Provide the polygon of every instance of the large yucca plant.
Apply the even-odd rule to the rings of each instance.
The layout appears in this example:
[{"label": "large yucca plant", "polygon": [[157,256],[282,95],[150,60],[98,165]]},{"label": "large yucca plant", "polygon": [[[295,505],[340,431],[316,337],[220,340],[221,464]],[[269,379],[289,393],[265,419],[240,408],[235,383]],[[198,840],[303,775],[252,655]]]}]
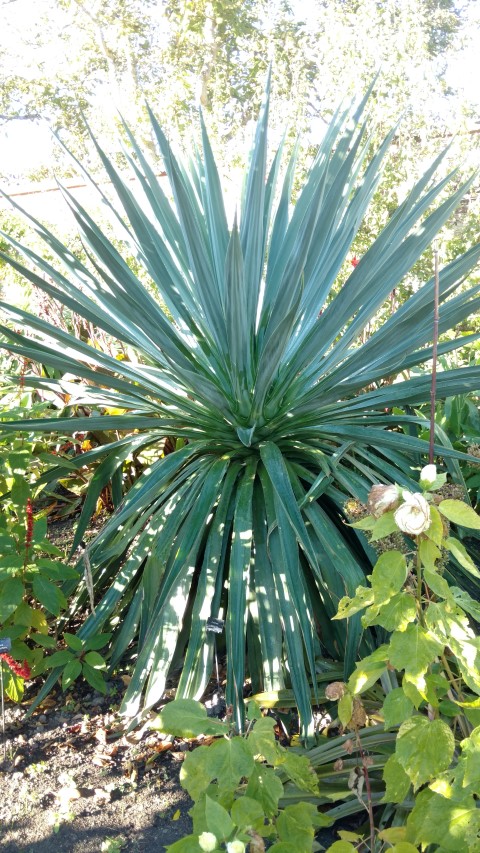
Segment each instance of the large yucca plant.
[{"label": "large yucca plant", "polygon": [[[83,263],[38,222],[32,224],[61,263],[62,271],[4,234],[29,265],[2,256],[36,286],[137,353],[139,359],[119,361],[30,314],[4,304],[3,309],[15,328],[28,328],[28,337],[3,325],[4,347],[15,353],[81,378],[82,385],[23,376],[25,385],[67,388],[74,402],[126,410],[121,414],[22,422],[30,430],[118,430],[127,436],[82,456],[81,464],[99,460],[75,540],[78,544],[102,486],[118,473],[130,452],[158,444],[158,459],[138,479],[89,549],[88,558],[97,595],[96,609],[78,632],[85,639],[119,616],[110,649],[113,667],[133,647],[135,664],[122,709],[132,716],[160,700],[169,671],[183,660],[178,696],[200,697],[211,672],[213,635],[206,630],[209,617],[225,616],[228,697],[242,726],[244,681],[248,672],[257,688],[273,690],[292,685],[305,729],[311,720],[311,698],[316,692],[315,663],[321,655],[343,660],[348,673],[361,647],[370,644],[355,617],[345,626],[330,621],[340,598],[361,584],[374,556],[362,534],[346,526],[345,503],[350,497],[364,501],[372,483],[394,481],[415,489],[414,467],[424,461],[427,445],[415,436],[415,420],[388,414],[392,407],[410,407],[428,400],[430,385],[428,374],[385,385],[378,382],[429,360],[432,350],[432,282],[427,282],[363,345],[361,332],[426,248],[471,184],[468,180],[446,199],[443,191],[456,172],[435,183],[440,156],[406,198],[338,291],[338,276],[378,181],[393,130],[367,163],[371,144],[364,118],[365,102],[335,114],[294,205],[290,204],[296,154],[291,157],[281,178],[281,149],[267,172],[268,93],[261,110],[237,219],[229,228],[218,173],[202,120],[203,155],[195,152],[188,169],[176,158],[154,115],[150,117],[171,187],[173,205],[129,130],[127,157],[143,193],[141,202],[98,145],[97,149],[130,224],[110,207],[154,286],[146,290],[109,239],[74,198],[64,191],[79,227],[89,262]],[[478,287],[457,289],[480,255],[478,245],[444,267],[440,277],[440,333],[450,329],[478,308]],[[441,372],[436,383],[439,397],[469,391],[480,386],[480,367]],[[163,457],[160,448],[164,435],[182,438],[176,451]],[[460,476],[454,450],[438,445],[454,476]],[[439,352],[447,352],[479,336],[441,343]]]}]

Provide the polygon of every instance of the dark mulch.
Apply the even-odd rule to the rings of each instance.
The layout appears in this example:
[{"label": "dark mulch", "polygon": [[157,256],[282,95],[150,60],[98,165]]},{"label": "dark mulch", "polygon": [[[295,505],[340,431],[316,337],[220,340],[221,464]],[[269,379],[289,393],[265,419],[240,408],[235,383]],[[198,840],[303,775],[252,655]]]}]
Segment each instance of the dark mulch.
[{"label": "dark mulch", "polygon": [[[81,688],[72,693],[51,695],[31,718],[26,719],[26,707],[7,706],[4,744],[0,735],[0,850],[7,853],[100,853],[107,837],[123,840],[122,853],[157,853],[192,830],[188,812],[191,802],[179,784],[179,773],[188,744],[175,741],[171,743],[147,728],[127,735],[114,709],[115,693],[108,698]],[[125,688],[120,681],[112,689]]]}]

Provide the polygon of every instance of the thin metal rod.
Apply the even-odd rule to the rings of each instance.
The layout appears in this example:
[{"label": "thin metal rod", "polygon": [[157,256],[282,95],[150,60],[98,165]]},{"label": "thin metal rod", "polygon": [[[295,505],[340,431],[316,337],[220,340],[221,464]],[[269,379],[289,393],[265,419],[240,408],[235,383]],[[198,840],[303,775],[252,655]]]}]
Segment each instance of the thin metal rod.
[{"label": "thin metal rod", "polygon": [[430,423],[429,446],[429,463],[432,464],[434,460],[435,422],[436,394],[437,366],[437,359],[439,328],[439,254],[436,247],[433,252],[434,258],[434,303],[433,326],[432,374],[431,379],[430,404]]},{"label": "thin metal rod", "polygon": [[6,761],[7,754],[6,749],[5,721],[4,691],[3,667],[3,663],[4,662],[0,661],[0,682],[1,704],[2,727],[3,743],[3,751],[4,761]]}]

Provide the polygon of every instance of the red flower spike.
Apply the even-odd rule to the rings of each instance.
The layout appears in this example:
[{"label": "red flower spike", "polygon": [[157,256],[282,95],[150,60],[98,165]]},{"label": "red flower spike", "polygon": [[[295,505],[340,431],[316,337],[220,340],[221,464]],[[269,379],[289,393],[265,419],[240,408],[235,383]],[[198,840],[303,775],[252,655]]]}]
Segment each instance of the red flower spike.
[{"label": "red flower spike", "polygon": [[31,671],[29,666],[26,660],[24,660],[23,664],[13,659],[12,656],[6,653],[0,653],[0,660],[3,660],[15,674],[24,679],[29,679],[31,675]]},{"label": "red flower spike", "polygon": [[360,262],[356,255],[354,255],[350,262],[353,267],[355,268],[359,263]]},{"label": "red flower spike", "polygon": [[26,533],[25,546],[27,550],[30,546],[32,542],[33,534],[33,510],[32,501],[28,497],[26,505]]}]

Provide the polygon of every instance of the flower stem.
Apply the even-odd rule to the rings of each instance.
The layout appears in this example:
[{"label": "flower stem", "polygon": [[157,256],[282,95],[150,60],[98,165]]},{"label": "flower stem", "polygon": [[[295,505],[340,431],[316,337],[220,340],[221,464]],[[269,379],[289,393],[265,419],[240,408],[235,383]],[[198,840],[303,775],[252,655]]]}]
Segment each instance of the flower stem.
[{"label": "flower stem", "polygon": [[417,613],[418,619],[422,627],[425,627],[424,617],[422,605],[422,565],[420,556],[419,545],[420,537],[417,537],[417,544],[416,566],[417,584],[416,595]]}]

